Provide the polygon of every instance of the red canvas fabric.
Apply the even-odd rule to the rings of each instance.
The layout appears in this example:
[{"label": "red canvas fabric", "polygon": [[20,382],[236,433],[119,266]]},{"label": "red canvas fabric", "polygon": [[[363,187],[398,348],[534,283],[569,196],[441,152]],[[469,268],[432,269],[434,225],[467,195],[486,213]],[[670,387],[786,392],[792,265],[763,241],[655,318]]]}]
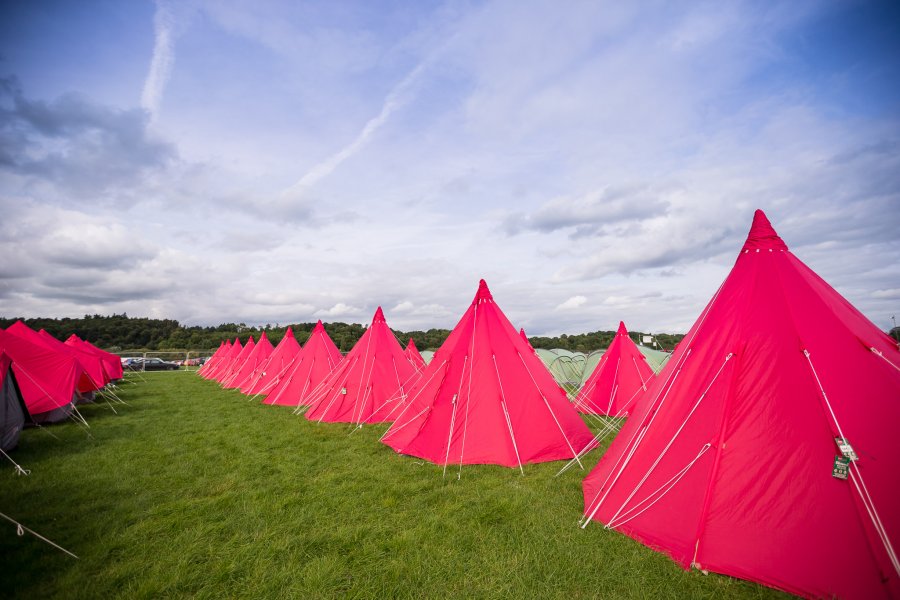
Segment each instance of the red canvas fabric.
[{"label": "red canvas fabric", "polygon": [[97,385],[97,389],[101,388],[114,379],[108,370],[106,359],[92,349],[86,346],[76,335],[73,341],[72,336],[65,342],[61,342],[42,329],[38,333],[53,342],[51,343],[59,343],[71,349],[75,355],[89,373],[92,379]]},{"label": "red canvas fabric", "polygon": [[0,330],[0,350],[13,360],[13,371],[29,413],[39,420],[39,415],[72,404],[77,384],[84,372],[82,366],[71,355],[52,350],[45,346],[6,331]]},{"label": "red canvas fabric", "polygon": [[519,333],[520,337],[526,342],[529,347],[533,349],[525,331],[524,332],[524,328],[520,328]]},{"label": "red canvas fabric", "polygon": [[76,385],[76,390],[82,394],[102,388],[104,384],[102,369],[97,363],[87,364],[83,357],[77,352],[51,336],[44,331],[39,332],[32,329],[21,321],[17,321],[7,328],[7,332],[44,347],[59,354],[67,355],[74,359],[80,372]]},{"label": "red canvas fabric", "polygon": [[249,395],[266,394],[277,385],[277,381],[283,376],[288,366],[301,349],[300,345],[296,340],[290,327],[282,339],[261,368],[254,377],[241,386],[242,393]]},{"label": "red canvas fabric", "polygon": [[342,360],[342,355],[319,320],[314,328],[304,346],[295,354],[294,358],[280,374],[276,375],[277,381],[271,388],[264,401],[265,404],[274,404],[290,406],[298,406],[308,404],[307,398],[312,394]]},{"label": "red canvas fabric", "polygon": [[117,355],[107,352],[99,348],[90,342],[83,340],[73,333],[66,341],[65,344],[79,345],[83,349],[93,353],[100,357],[106,372],[110,380],[117,380],[123,378],[123,370],[121,362],[121,358]]},{"label": "red canvas fabric", "polygon": [[230,377],[223,382],[224,387],[229,388],[239,388],[256,375],[261,369],[272,353],[274,349],[264,330],[258,341],[246,357],[241,365],[237,367]]},{"label": "red canvas fabric", "polygon": [[222,376],[223,372],[227,371],[239,354],[243,351],[243,347],[238,337],[233,341],[226,352],[222,357],[208,372],[204,373],[205,378],[218,381],[218,378]]},{"label": "red canvas fabric", "polygon": [[404,353],[409,361],[415,366],[417,370],[422,370],[426,364],[423,358],[419,352],[412,338],[411,337],[404,351]]},{"label": "red canvas fabric", "polygon": [[438,464],[496,464],[513,467],[525,464],[570,458],[593,442],[592,435],[542,362],[522,338],[495,303],[483,279],[472,303],[419,378],[419,383],[408,392],[408,400],[380,408],[396,420],[383,438],[384,443],[401,453],[419,457]]},{"label": "red canvas fabric", "polygon": [[252,334],[246,344],[235,353],[227,365],[223,365],[223,368],[218,371],[214,378],[221,384],[229,379],[243,363],[256,345]]},{"label": "red canvas fabric", "polygon": [[104,368],[103,363],[96,355],[85,350],[78,346],[70,346],[58,340],[43,329],[41,329],[38,334],[48,346],[63,352],[68,352],[79,361],[84,368],[90,379],[89,384],[83,385],[79,384],[79,392],[88,392],[98,390],[104,387],[110,380]]},{"label": "red canvas fabric", "polygon": [[216,368],[216,365],[230,352],[231,346],[231,341],[223,341],[217,349],[204,363],[197,372],[200,376],[208,379],[211,371]]},{"label": "red canvas fabric", "polygon": [[617,332],[607,351],[603,355],[594,370],[582,386],[575,398],[574,403],[580,412],[588,414],[599,414],[620,417],[627,416],[653,381],[654,374],[645,357],[631,339],[623,322],[620,322]]},{"label": "red canvas fabric", "polygon": [[418,372],[405,355],[403,349],[386,322],[382,309],[378,307],[370,326],[348,354],[321,384],[317,390],[313,392],[304,400],[310,405],[305,414],[307,419],[316,421],[361,423],[370,418],[377,407],[396,394],[402,396],[412,383]]},{"label": "red canvas fabric", "polygon": [[[679,564],[736,576],[809,597],[870,598],[900,597],[900,578],[870,513],[878,513],[881,532],[896,547],[900,540],[900,447],[896,439],[900,416],[900,352],[897,345],[788,250],[762,212],[757,211],[747,240],[729,274],[645,397],[584,483],[585,515],[670,555]],[[834,438],[847,438],[858,456],[846,481],[833,477],[834,458],[841,454]]]}]

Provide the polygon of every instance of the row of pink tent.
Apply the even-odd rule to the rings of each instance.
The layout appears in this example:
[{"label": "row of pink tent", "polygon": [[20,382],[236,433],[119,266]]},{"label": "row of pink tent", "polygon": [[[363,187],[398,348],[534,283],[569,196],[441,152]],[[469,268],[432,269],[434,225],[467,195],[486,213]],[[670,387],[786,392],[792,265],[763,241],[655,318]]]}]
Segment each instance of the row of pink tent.
[{"label": "row of pink tent", "polygon": [[124,376],[120,358],[101,349],[73,334],[63,343],[44,330],[35,331],[21,321],[17,321],[5,330],[0,330],[0,382],[3,392],[2,412],[0,419],[4,451],[16,446],[20,432],[25,422],[50,423],[64,420],[76,412],[75,404],[91,399],[94,393]]},{"label": "row of pink tent", "polygon": [[[761,210],[756,212],[750,232],[733,268],[658,377],[654,377],[621,324],[611,348],[571,402],[534,353],[523,333],[518,334],[494,302],[483,280],[470,307],[426,367],[408,365],[379,308],[366,334],[347,356],[312,354],[314,334],[292,360],[245,372],[243,366],[254,350],[225,343],[204,369],[204,376],[224,381],[229,374],[254,372],[267,383],[244,391],[265,395],[266,401],[307,407],[306,417],[317,421],[392,422],[381,440],[395,450],[442,465],[490,463],[522,468],[525,463],[578,458],[597,443],[576,412],[627,418],[622,429],[584,482],[584,526],[595,520],[668,555],[684,567],[733,575],[807,597],[900,598],[900,564],[896,550],[900,534],[900,450],[894,437],[900,424],[900,347],[789,251]],[[317,362],[324,365],[314,378],[304,372],[295,383],[289,373]],[[319,323],[318,339],[328,339]]]},{"label": "row of pink tent", "polygon": [[[368,329],[347,355],[342,358],[320,321],[301,350],[290,330],[274,350],[264,333],[258,341],[223,343],[199,373],[205,377],[248,394],[259,394],[265,403],[299,407],[307,419],[320,422],[374,423],[394,422],[383,441],[398,451],[445,464],[499,464],[510,466],[575,457],[595,444],[591,433],[545,366],[494,302],[486,283],[482,281],[471,306],[427,366],[411,340],[404,350],[389,327],[379,306]],[[488,434],[502,423],[502,436]],[[503,397],[499,403],[493,401],[499,392]]]}]

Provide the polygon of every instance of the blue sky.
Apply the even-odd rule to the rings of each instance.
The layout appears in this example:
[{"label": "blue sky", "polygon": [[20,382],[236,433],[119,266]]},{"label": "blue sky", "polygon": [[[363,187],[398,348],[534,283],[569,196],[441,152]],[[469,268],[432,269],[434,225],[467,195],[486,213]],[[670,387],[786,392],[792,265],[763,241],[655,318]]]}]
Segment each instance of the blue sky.
[{"label": "blue sky", "polygon": [[0,12],[0,252],[0,314],[7,316],[76,316],[93,313],[176,318],[188,324],[303,322],[317,319],[368,322],[379,304],[396,328],[452,327],[484,277],[512,321],[534,335],[613,329],[621,319],[632,329],[685,332],[731,267],[756,208],[763,208],[792,250],[883,329],[900,306],[900,10],[895,2],[361,2],[193,1],[181,2],[5,2]]}]

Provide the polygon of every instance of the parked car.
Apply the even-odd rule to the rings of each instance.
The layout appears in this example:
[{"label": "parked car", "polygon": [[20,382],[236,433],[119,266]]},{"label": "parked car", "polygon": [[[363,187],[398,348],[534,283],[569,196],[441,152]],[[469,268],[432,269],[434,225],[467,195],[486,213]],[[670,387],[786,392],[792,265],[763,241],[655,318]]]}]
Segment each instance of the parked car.
[{"label": "parked car", "polygon": [[138,358],[132,359],[128,367],[133,370],[143,371],[160,370],[177,370],[181,367],[177,363],[173,362],[165,361],[159,358],[153,357],[148,358]]},{"label": "parked car", "polygon": [[122,357],[121,362],[123,369],[135,369],[134,365],[136,361],[140,361],[142,359],[138,357]]}]

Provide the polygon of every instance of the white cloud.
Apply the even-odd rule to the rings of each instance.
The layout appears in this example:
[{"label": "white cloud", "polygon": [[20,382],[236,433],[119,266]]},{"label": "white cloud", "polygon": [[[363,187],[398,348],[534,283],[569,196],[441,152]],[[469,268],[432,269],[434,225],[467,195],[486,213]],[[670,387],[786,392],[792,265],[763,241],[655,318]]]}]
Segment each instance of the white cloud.
[{"label": "white cloud", "polygon": [[[793,251],[881,326],[896,309],[900,171],[900,120],[895,109],[868,112],[853,107],[871,100],[855,72],[804,73],[792,47],[821,13],[840,9],[812,2],[783,7],[598,3],[513,2],[408,6],[196,0],[188,5],[158,3],[153,57],[142,45],[123,49],[122,57],[145,52],[134,72],[143,73],[151,60],[141,105],[156,116],[151,138],[141,109],[105,105],[89,86],[80,102],[20,94],[20,105],[4,79],[4,106],[16,111],[0,116],[0,200],[13,227],[0,233],[0,249],[9,259],[0,269],[4,310],[35,315],[68,315],[113,311],[168,316],[192,323],[340,320],[367,323],[378,304],[397,329],[451,327],[468,306],[482,276],[511,320],[534,335],[615,328],[620,319],[634,330],[686,330],[727,273],[747,232],[753,208],[764,208]],[[14,234],[62,205],[79,213],[31,238]],[[40,79],[15,62],[23,72],[23,88]],[[79,228],[97,243],[79,245]],[[59,298],[64,283],[71,285],[70,298]]]},{"label": "white cloud", "polygon": [[571,297],[562,303],[557,306],[555,310],[571,310],[579,308],[587,302],[587,297],[579,295]]},{"label": "white cloud", "polygon": [[314,315],[321,317],[337,317],[356,316],[358,315],[363,311],[359,308],[348,305],[342,302],[340,302],[327,309],[322,309],[315,311]]},{"label": "white cloud", "polygon": [[882,299],[896,300],[900,299],[900,289],[896,288],[891,289],[882,289],[876,290],[872,292],[872,297]]}]

